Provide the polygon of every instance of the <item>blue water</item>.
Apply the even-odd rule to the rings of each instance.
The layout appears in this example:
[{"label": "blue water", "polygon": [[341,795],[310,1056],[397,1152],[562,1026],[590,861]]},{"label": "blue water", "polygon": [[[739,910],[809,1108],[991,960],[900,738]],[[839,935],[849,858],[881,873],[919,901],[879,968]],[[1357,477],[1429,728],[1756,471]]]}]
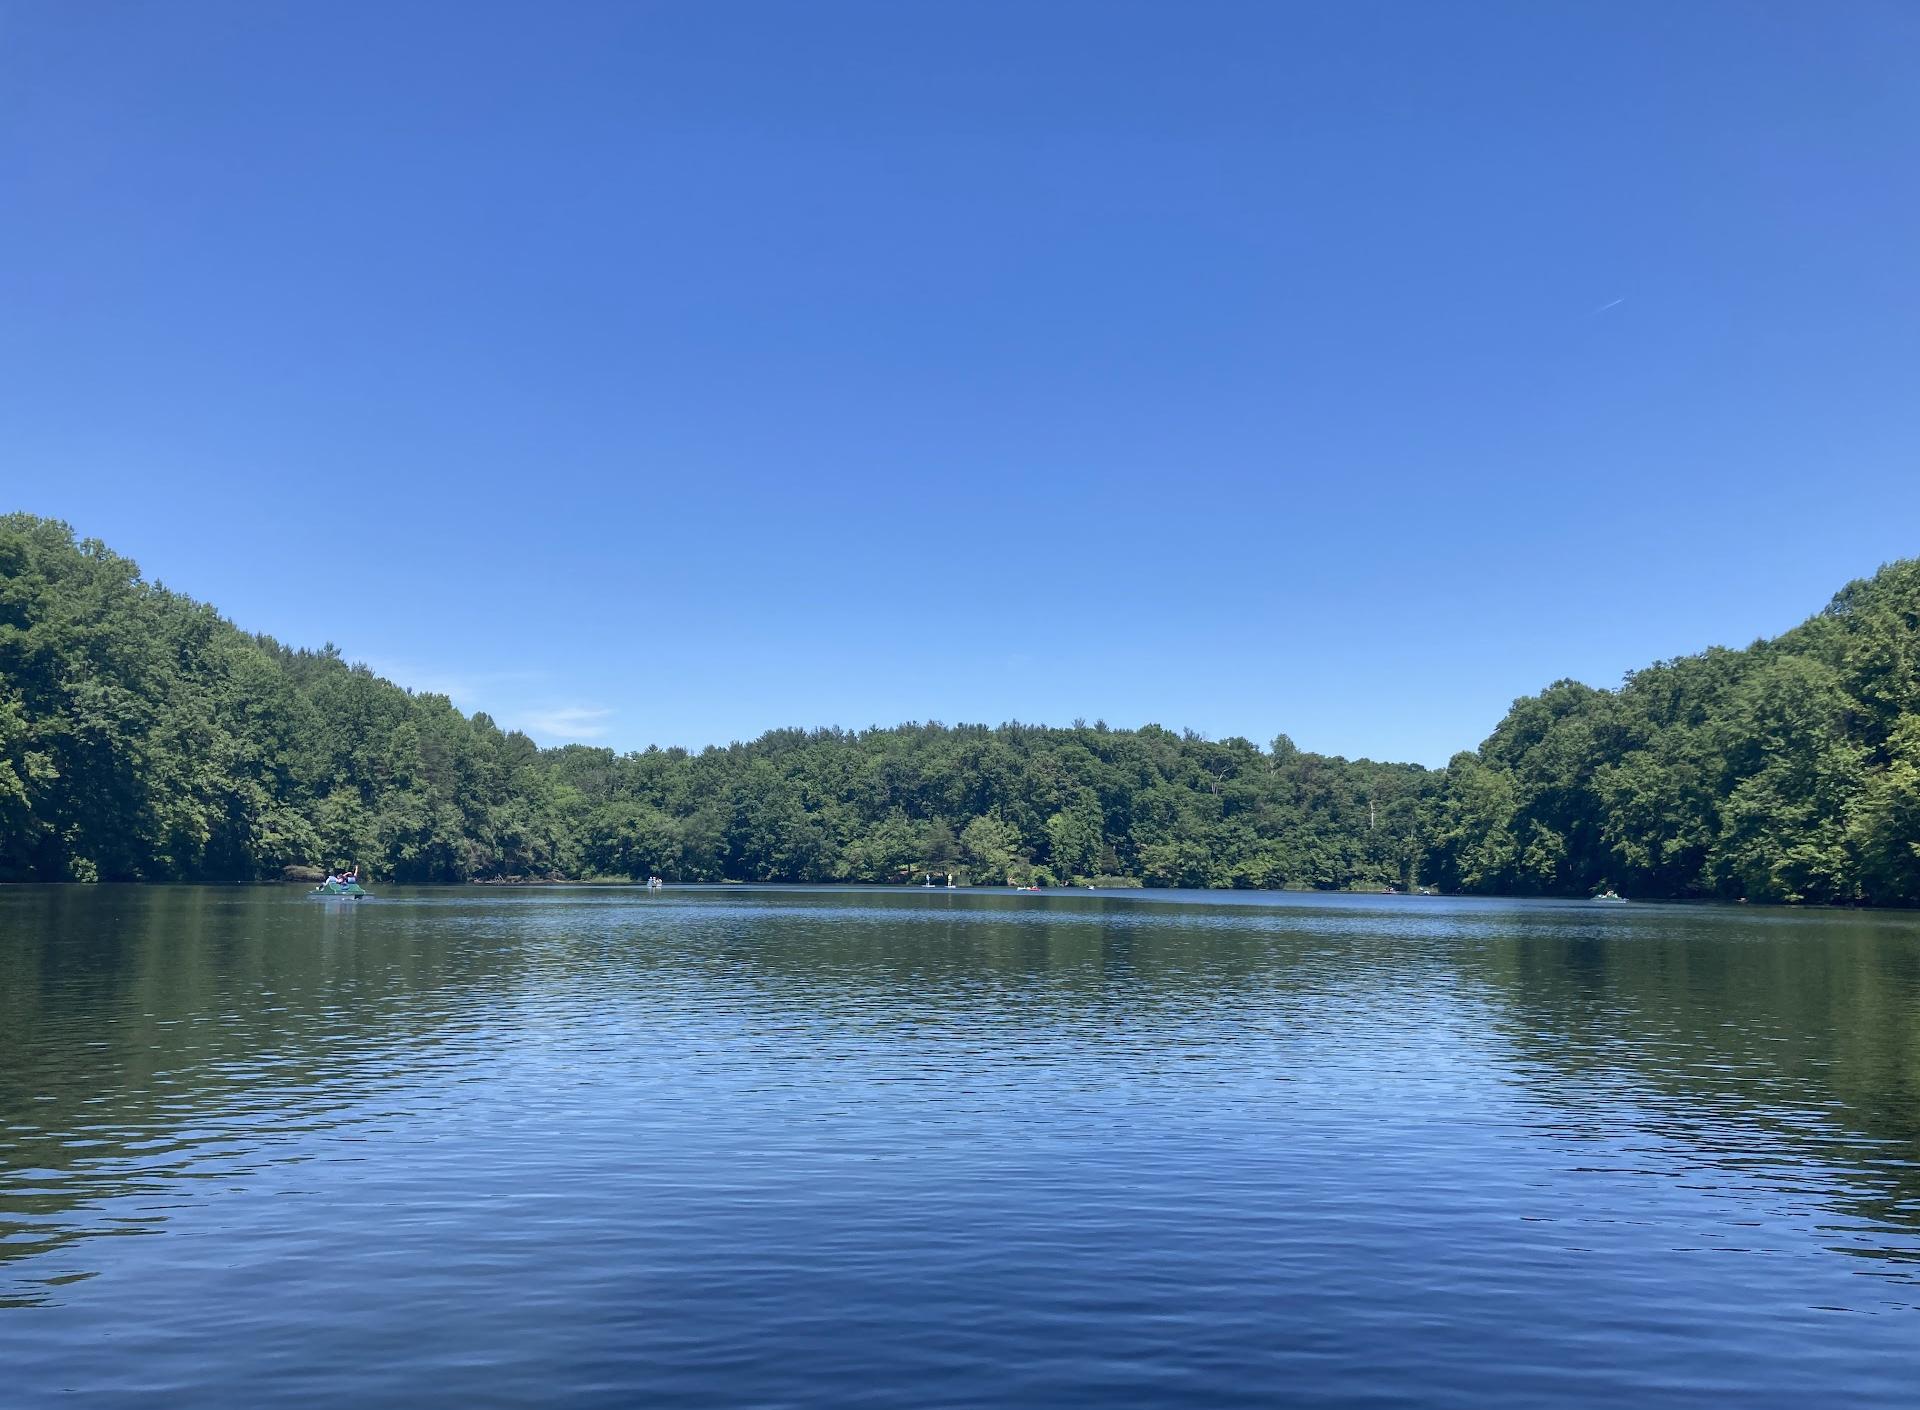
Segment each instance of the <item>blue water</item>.
[{"label": "blue water", "polygon": [[307,902],[294,891],[97,888],[0,890],[0,1399],[23,1405],[1624,1405],[1914,1405],[1920,1371],[1920,917],[1674,907],[1196,893],[1100,896],[799,890],[389,890],[373,903]]}]

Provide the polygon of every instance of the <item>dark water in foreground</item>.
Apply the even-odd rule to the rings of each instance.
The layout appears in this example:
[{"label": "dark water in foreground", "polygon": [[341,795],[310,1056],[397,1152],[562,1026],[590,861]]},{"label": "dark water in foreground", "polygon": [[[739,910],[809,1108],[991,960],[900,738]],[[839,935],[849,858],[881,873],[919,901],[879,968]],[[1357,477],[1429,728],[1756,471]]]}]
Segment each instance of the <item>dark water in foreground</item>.
[{"label": "dark water in foreground", "polygon": [[1120,897],[793,891],[396,891],[355,908],[275,890],[0,889],[0,1398],[11,1404],[352,1405],[1547,1404],[1914,1404],[1920,1372],[1920,917],[1270,895]]}]

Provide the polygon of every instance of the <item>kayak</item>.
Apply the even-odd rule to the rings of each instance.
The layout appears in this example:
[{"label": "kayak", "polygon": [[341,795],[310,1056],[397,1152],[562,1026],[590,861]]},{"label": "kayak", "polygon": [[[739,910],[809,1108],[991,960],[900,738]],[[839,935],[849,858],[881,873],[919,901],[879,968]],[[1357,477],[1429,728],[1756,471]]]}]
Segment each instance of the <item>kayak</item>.
[{"label": "kayak", "polygon": [[311,899],[367,899],[371,896],[356,882],[348,883],[328,882],[317,886],[306,894]]}]

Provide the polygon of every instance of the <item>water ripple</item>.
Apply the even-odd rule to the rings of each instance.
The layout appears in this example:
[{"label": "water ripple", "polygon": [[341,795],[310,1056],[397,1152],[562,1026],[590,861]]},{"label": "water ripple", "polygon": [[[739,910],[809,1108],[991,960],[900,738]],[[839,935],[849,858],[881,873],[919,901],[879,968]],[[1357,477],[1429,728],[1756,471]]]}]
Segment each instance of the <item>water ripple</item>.
[{"label": "water ripple", "polygon": [[1437,1404],[1908,1404],[1920,1291],[1920,930],[1908,918],[1362,898],[759,891],[400,892],[347,912],[278,892],[19,888],[0,894],[0,1351],[29,1401],[77,1391],[104,1405],[498,1404]]}]

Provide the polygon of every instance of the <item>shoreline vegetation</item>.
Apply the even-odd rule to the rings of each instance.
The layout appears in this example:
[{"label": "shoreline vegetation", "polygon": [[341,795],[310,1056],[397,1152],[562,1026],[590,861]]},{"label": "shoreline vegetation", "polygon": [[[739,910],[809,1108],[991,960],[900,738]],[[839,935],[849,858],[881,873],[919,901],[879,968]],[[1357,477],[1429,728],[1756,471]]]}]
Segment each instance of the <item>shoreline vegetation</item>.
[{"label": "shoreline vegetation", "polygon": [[1195,887],[1582,896],[1899,906],[1920,905],[1920,561],[1905,559],[1843,589],[1819,615],[1771,640],[1654,663],[1608,691],[1565,680],[1516,702],[1485,742],[1439,768],[1310,754],[1280,735],[1267,746],[1148,727],[912,724],[860,731],[776,729],[747,744],[625,753],[579,745],[550,748],[348,663],[336,648],[294,649],[236,628],[210,607],[142,579],[135,565],[56,520],[0,515],[0,881],[269,881],[357,861],[369,878],[405,883],[621,880],[920,883],[926,874],[984,885]]}]

